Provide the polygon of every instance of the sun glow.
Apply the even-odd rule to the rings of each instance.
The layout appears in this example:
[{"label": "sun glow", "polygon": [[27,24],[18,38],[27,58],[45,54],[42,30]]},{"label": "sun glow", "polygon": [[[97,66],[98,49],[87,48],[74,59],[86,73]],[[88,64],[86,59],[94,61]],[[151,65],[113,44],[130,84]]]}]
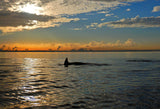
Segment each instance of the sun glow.
[{"label": "sun glow", "polygon": [[27,4],[25,5],[20,7],[19,9],[20,11],[32,14],[37,14],[38,16],[41,12],[42,8],[37,6],[34,4]]}]

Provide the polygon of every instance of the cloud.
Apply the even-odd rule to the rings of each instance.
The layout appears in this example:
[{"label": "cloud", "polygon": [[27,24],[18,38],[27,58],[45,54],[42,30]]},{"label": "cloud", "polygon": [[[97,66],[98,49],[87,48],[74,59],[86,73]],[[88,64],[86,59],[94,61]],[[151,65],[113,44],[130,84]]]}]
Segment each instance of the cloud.
[{"label": "cloud", "polygon": [[[71,15],[76,14],[85,13],[93,11],[106,10],[106,8],[111,8],[116,7],[120,5],[129,5],[126,3],[132,2],[145,1],[143,0],[1,0],[0,6],[0,10],[4,10],[7,11],[7,10],[19,12],[24,12],[24,10],[23,8],[29,5],[31,5],[35,8],[34,9],[37,9],[38,13],[40,14],[52,16],[59,15]],[[32,10],[34,11],[36,10]]]},{"label": "cloud", "polygon": [[127,10],[126,8],[126,11],[130,11],[132,10],[128,8]]},{"label": "cloud", "polygon": [[114,1],[123,2],[132,2],[145,1],[143,0],[90,0],[93,1],[99,1],[112,2],[116,2]]},{"label": "cloud", "polygon": [[51,15],[71,15],[83,13],[87,13],[93,11],[105,10],[107,8],[118,7],[116,6],[122,5],[126,5],[126,3],[116,2],[118,1],[110,2],[106,2],[102,1],[96,2],[98,1],[82,0],[54,0],[44,5],[43,8],[45,10],[49,10],[45,13],[44,11],[44,13],[48,15],[48,14]]},{"label": "cloud", "polygon": [[97,27],[98,23],[91,23],[91,25],[87,25],[86,28],[90,28],[93,29]]},{"label": "cloud", "polygon": [[[105,10],[103,11],[107,12],[107,9],[114,8],[121,6],[128,5],[129,2],[133,2],[144,1],[142,0],[1,0],[0,5],[0,30],[3,32],[12,32],[32,29],[41,28],[53,27],[58,26],[63,23],[69,22],[73,20],[76,21],[80,19],[76,18],[69,18],[70,15],[74,15],[83,13],[87,13],[95,11],[100,11]],[[106,13],[107,17],[109,14]]]},{"label": "cloud", "polygon": [[137,44],[131,39],[126,40],[128,41],[122,42],[119,40],[115,41],[117,42],[109,43],[104,43],[103,41],[97,42],[98,41],[93,41],[87,44],[86,46],[89,47],[94,47],[98,48],[96,47],[100,48],[103,47],[101,48],[114,47],[119,47],[117,48],[126,47],[133,47]]},{"label": "cloud", "polygon": [[107,14],[104,16],[108,17],[114,15],[112,14]]},{"label": "cloud", "polygon": [[130,18],[118,20],[119,21],[106,22],[98,24],[98,27],[101,27],[107,25],[108,27],[117,28],[128,28],[126,27],[130,28],[139,27],[143,28],[154,27],[160,27],[160,16],[158,17],[145,17],[141,18],[138,16],[134,17],[136,18]]},{"label": "cloud", "polygon": [[82,30],[82,28],[74,28],[71,30],[78,30],[76,31],[81,30]]},{"label": "cloud", "polygon": [[152,12],[156,12],[160,11],[160,6],[155,6],[152,11]]},{"label": "cloud", "polygon": [[[112,42],[95,41],[93,41],[86,43],[59,43],[57,42],[53,43],[49,43],[33,44],[28,43],[23,44],[19,43],[9,44],[5,44],[5,49],[16,47],[19,50],[26,50],[24,49],[33,50],[50,50],[48,49],[57,50],[82,50],[80,51],[89,50],[118,50],[129,49],[133,49],[137,47],[137,43],[132,40],[134,39],[129,39],[125,41],[116,40],[118,41]],[[4,44],[1,44],[0,47],[3,47]]]},{"label": "cloud", "polygon": [[104,21],[106,19],[102,18],[101,21]]},{"label": "cloud", "polygon": [[[84,44],[78,43],[65,43],[61,44],[61,48],[62,46],[65,51],[65,49],[74,50],[81,50],[79,49],[84,50],[92,50],[90,49],[95,50],[100,50],[115,49],[126,49],[133,48],[137,46],[137,43],[132,40],[134,39],[129,39],[127,40],[123,42],[122,42],[119,40],[115,41],[117,42],[111,42],[113,43],[110,42],[106,43],[108,42],[98,41],[92,41],[88,43],[82,43]],[[56,43],[55,46],[57,45]]]},{"label": "cloud", "polygon": [[[16,19],[18,18],[12,19],[13,22],[17,22],[15,21],[19,22],[17,23],[13,23],[12,25],[12,22],[10,23],[0,23],[0,29],[3,33],[14,32],[26,30],[30,30],[40,28],[44,28],[53,27],[60,26],[61,24],[73,21],[77,21],[81,19],[77,18],[67,18],[63,17],[50,19],[51,18],[47,19],[47,17],[44,17],[44,20],[43,17],[42,18],[38,18],[35,20],[27,18],[25,20],[25,18],[22,20],[23,19],[20,20],[21,22],[16,21],[18,20]],[[23,21],[27,21],[25,22],[23,22]],[[1,19],[0,21],[1,22]]]},{"label": "cloud", "polygon": [[33,14],[25,13],[12,12],[8,11],[4,12],[5,11],[0,11],[0,17],[1,15],[0,20],[0,27],[4,26],[3,27],[9,26],[13,27],[22,26],[30,26],[35,25],[35,22],[32,21],[46,22],[52,19],[55,19],[55,17],[51,16],[37,15]]},{"label": "cloud", "polygon": [[100,13],[105,14],[109,12],[110,11],[101,11],[97,13],[99,13],[102,14]]},{"label": "cloud", "polygon": [[58,46],[57,50],[59,51],[61,48],[61,46]]}]

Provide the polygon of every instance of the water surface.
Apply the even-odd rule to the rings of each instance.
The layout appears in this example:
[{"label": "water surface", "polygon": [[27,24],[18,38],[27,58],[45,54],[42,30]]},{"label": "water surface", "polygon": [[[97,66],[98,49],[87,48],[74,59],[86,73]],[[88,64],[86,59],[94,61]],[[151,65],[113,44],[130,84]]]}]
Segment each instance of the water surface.
[{"label": "water surface", "polygon": [[[108,108],[115,109],[123,108],[132,109],[153,109],[160,108],[160,60],[160,52],[13,52],[9,53],[5,52],[0,52],[0,106],[2,109],[19,108],[24,108],[28,109],[35,108],[42,109],[46,108],[50,109],[55,108],[77,108],[100,109],[104,109]],[[66,57],[68,57],[70,61],[87,62],[91,63],[95,63],[112,64],[109,66],[92,66],[88,65],[78,66],[73,66],[65,67],[62,65]]]}]

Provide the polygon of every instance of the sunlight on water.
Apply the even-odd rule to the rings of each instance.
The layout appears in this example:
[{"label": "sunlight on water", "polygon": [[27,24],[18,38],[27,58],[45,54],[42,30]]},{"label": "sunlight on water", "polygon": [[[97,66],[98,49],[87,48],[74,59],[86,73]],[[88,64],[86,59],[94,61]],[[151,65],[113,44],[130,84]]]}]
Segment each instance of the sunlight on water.
[{"label": "sunlight on water", "polygon": [[[156,108],[160,106],[159,102],[160,98],[160,90],[159,86],[160,80],[160,63],[159,52],[133,53],[104,52],[92,53],[44,53],[40,52],[32,53],[2,53],[1,51],[0,56],[0,107],[4,109],[13,108],[31,108],[33,107],[42,109],[45,108],[80,108],[99,109],[108,107],[109,108],[146,108],[144,109]],[[73,66],[65,67],[62,65],[65,57],[68,57],[70,61],[77,61],[95,63],[102,63],[111,64],[108,66],[92,66],[88,65],[80,66]]]}]

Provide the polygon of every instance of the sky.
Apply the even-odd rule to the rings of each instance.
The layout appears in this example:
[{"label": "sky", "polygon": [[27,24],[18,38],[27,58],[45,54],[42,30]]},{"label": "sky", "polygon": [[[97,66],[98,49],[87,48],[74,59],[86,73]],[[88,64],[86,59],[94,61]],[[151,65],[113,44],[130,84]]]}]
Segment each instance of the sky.
[{"label": "sky", "polygon": [[153,50],[160,49],[160,0],[0,0],[0,49],[3,50],[60,50],[58,51],[65,50],[126,50]]}]

